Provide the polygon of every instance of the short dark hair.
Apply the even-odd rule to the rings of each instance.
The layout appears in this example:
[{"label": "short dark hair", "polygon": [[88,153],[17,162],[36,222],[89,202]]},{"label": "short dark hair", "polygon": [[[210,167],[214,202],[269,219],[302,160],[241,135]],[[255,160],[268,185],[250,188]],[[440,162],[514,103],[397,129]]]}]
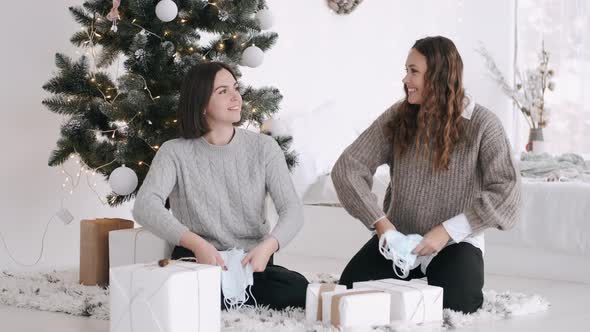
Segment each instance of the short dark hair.
[{"label": "short dark hair", "polygon": [[191,68],[184,78],[180,90],[180,97],[177,112],[177,119],[179,136],[186,138],[198,138],[210,131],[204,112],[212,94],[216,75],[220,71],[224,69],[230,72],[237,81],[236,76],[233,71],[228,65],[218,62],[200,63]]}]

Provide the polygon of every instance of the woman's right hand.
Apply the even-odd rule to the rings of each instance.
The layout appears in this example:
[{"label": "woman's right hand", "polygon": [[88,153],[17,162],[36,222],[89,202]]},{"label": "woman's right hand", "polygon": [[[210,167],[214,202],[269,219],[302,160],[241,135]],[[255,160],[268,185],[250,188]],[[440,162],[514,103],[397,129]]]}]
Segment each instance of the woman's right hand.
[{"label": "woman's right hand", "polygon": [[182,235],[180,242],[180,245],[192,251],[199,264],[203,264],[216,265],[221,267],[222,269],[227,270],[227,268],[221,256],[216,248],[210,243],[198,235],[189,231]]}]

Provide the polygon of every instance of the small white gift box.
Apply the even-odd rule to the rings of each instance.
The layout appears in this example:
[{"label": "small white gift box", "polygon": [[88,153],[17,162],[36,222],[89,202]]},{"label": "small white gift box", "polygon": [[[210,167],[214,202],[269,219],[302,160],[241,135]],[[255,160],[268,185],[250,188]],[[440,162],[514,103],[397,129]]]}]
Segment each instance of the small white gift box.
[{"label": "small white gift box", "polygon": [[390,305],[391,301],[389,293],[377,290],[352,290],[340,290],[322,293],[322,323],[330,324],[343,329],[358,327],[364,327],[389,324],[390,320]]},{"label": "small white gift box", "polygon": [[207,332],[220,330],[220,305],[221,301],[220,284],[220,268],[216,266],[198,264],[189,262],[172,261],[167,265],[161,268],[158,263],[129,265],[110,269],[110,332]]},{"label": "small white gift box", "polygon": [[323,303],[321,295],[322,293],[327,292],[338,290],[346,290],[346,286],[342,285],[332,284],[325,284],[313,283],[309,284],[306,292],[306,319],[311,322],[318,321],[322,321],[322,303]]},{"label": "small white gift box", "polygon": [[395,321],[400,320],[415,323],[442,321],[443,315],[443,288],[435,286],[431,286],[424,282],[416,280],[412,281],[406,281],[394,279],[383,279],[383,280],[360,282],[355,282],[352,289],[372,289],[385,291],[391,295],[391,320]]}]

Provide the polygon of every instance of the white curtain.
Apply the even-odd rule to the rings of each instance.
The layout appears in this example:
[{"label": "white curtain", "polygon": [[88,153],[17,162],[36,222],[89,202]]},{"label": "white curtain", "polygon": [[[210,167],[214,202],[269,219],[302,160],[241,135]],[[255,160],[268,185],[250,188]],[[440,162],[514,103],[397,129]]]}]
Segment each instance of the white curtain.
[{"label": "white curtain", "polygon": [[[584,0],[516,0],[517,26],[516,38],[517,42],[516,62],[520,71],[535,67],[539,64],[538,57],[543,40],[546,50],[550,53],[549,66],[555,70],[555,90],[546,92],[546,102],[549,112],[547,113],[548,123],[543,131],[548,152],[555,153],[573,152],[590,155],[590,1]],[[521,151],[528,137],[528,128],[522,115],[518,113],[514,116],[519,124],[517,135],[520,146],[516,147]]]}]

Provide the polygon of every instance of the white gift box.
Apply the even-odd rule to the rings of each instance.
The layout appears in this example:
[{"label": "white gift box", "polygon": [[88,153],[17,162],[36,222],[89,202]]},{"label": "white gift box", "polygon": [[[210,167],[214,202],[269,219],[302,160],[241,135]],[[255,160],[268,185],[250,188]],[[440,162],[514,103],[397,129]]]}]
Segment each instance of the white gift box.
[{"label": "white gift box", "polygon": [[129,265],[110,269],[110,332],[202,332],[219,331],[221,318],[220,307],[221,300],[220,285],[220,276],[221,272],[220,267],[179,261],[172,261],[164,267],[160,267],[157,263]]},{"label": "white gift box", "polygon": [[306,319],[311,322],[320,321],[322,320],[322,299],[321,294],[325,292],[340,290],[346,290],[346,286],[342,285],[332,284],[325,284],[313,283],[309,284],[306,292]]},{"label": "white gift box", "polygon": [[328,324],[330,323],[337,327],[345,329],[355,327],[363,327],[389,324],[390,320],[390,307],[391,299],[388,293],[377,290],[359,290],[352,289],[348,290],[340,290],[322,293],[322,322]]},{"label": "white gift box", "polygon": [[170,257],[172,252],[173,246],[158,237],[144,228],[137,228],[118,230],[109,232],[109,268],[142,263],[149,263],[161,259]]},{"label": "white gift box", "polygon": [[431,286],[424,282],[415,280],[413,281],[406,281],[394,279],[383,279],[383,280],[360,282],[353,283],[353,289],[372,289],[381,290],[387,292],[391,295],[391,313],[390,318],[394,321],[398,320],[418,323],[442,321],[443,315],[443,288],[435,286]]}]

